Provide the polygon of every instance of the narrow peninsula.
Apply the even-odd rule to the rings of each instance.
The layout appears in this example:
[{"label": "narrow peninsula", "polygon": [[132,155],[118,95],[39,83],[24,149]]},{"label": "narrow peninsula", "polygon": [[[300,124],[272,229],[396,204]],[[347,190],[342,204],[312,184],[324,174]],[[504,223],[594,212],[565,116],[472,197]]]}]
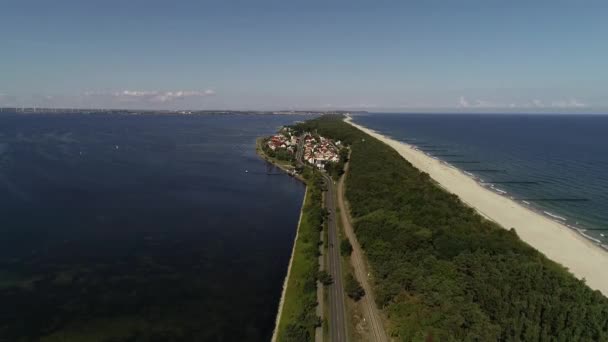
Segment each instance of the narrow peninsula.
[{"label": "narrow peninsula", "polygon": [[[302,341],[323,340],[326,333],[331,336],[331,340],[346,341],[343,286],[340,265],[337,239],[335,211],[333,207],[334,181],[342,172],[347,151],[340,142],[331,140],[312,132],[303,130],[301,124],[288,127],[283,127],[274,136],[257,139],[257,151],[260,156],[305,183],[307,188],[287,274],[284,284],[272,340],[277,341]],[[325,298],[323,289],[329,287],[327,317],[324,308]],[[334,257],[328,256],[328,267],[324,267],[325,256],[320,255],[327,249],[330,256],[333,252]],[[322,248],[324,234],[330,245]]]},{"label": "narrow peninsula", "polygon": [[514,229],[506,229],[491,221],[466,204],[457,196],[445,190],[426,173],[422,172],[386,143],[343,121],[343,115],[329,115],[305,122],[306,129],[349,145],[351,152],[345,183],[345,193],[356,236],[369,267],[369,276],[376,303],[386,318],[385,327],[391,339],[410,341],[468,341],[506,341],[517,340],[596,341],[608,339],[608,299],[558,264],[522,240]]}]

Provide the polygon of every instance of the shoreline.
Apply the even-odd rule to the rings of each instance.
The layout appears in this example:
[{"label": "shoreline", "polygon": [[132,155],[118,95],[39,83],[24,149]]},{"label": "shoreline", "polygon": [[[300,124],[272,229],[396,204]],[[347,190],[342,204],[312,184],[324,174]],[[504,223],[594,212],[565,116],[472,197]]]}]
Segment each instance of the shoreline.
[{"label": "shoreline", "polygon": [[[304,206],[307,198],[308,186],[304,180],[297,174],[295,178],[302,182],[305,186],[305,192],[302,201],[298,223],[295,236],[293,242],[290,258],[286,275],[283,282],[282,289],[277,312],[275,319],[275,323],[271,339],[271,342],[276,342],[278,337],[278,332],[287,290],[289,280],[294,259],[296,247],[299,235],[301,222],[302,221]],[[265,161],[282,170],[290,175],[289,171],[281,165],[272,161],[270,157],[265,154],[260,145],[262,138],[256,138],[256,154]]]},{"label": "shoreline", "polygon": [[[491,182],[487,182],[470,172],[465,171],[446,161],[431,155],[421,150],[415,145],[399,141],[414,150],[424,154],[428,157],[433,159],[448,167],[465,174],[476,182],[478,185],[487,190],[509,199],[523,207],[556,223],[566,227],[574,231],[601,249],[608,251],[608,245],[605,244],[600,240],[584,233],[588,230],[586,228],[570,224],[567,218],[551,212],[539,205],[525,200],[518,200],[511,196],[509,196],[509,192],[501,189]],[[398,141],[392,137],[384,136],[385,138]],[[380,134],[373,130],[369,130],[378,134]],[[485,217],[491,220],[491,218]]]},{"label": "shoreline", "polygon": [[[303,177],[295,172],[291,169],[265,154],[261,146],[262,137],[256,139],[256,154],[266,162],[280,169],[288,175],[296,179],[305,185],[305,192],[303,196],[298,222],[288,265],[287,272],[284,279],[274,326],[271,338],[271,342],[277,342],[279,335],[279,331],[280,323],[283,318],[283,311],[286,299],[293,267],[298,246],[298,241],[300,237],[301,226],[304,215],[304,209],[307,201],[309,185]],[[321,303],[323,288],[317,285],[317,300]],[[315,341],[316,339],[319,328],[315,328]],[[318,309],[321,304],[314,311],[318,313]]]},{"label": "shoreline", "polygon": [[302,222],[304,203],[305,203],[308,190],[308,186],[306,186],[299,217],[298,224],[295,237],[294,237],[291,255],[289,260],[287,272],[283,282],[281,295],[278,309],[277,314],[275,320],[275,325],[271,339],[271,342],[276,342],[278,337],[278,329],[281,318],[289,279],[290,276],[296,248],[297,242],[299,235],[301,220]]},{"label": "shoreline", "polygon": [[608,275],[600,271],[608,268],[608,254],[605,247],[582,232],[579,228],[570,226],[554,218],[535,209],[531,205],[515,201],[492,187],[483,185],[473,176],[448,163],[429,156],[412,145],[392,139],[368,128],[357,124],[348,116],[344,121],[388,145],[419,170],[426,173],[445,190],[458,196],[464,203],[473,208],[481,215],[507,229],[514,228],[521,240],[525,242],[542,253],[547,257],[565,267],[579,279],[585,278],[588,286],[608,296]]},{"label": "shoreline", "polygon": [[294,170],[283,165],[279,163],[273,158],[265,154],[261,147],[261,142],[262,138],[258,138],[256,141],[256,154],[268,163],[269,163],[285,172],[287,175],[292,177],[302,182],[307,188],[307,184],[303,177],[298,174],[293,172]]}]

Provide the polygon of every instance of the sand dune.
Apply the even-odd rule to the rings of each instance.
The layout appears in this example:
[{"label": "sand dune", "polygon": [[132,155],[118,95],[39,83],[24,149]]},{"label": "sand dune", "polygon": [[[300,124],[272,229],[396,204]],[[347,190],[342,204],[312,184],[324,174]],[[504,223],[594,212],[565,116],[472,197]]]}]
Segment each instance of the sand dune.
[{"label": "sand dune", "polygon": [[351,119],[347,117],[347,122],[392,147],[407,160],[420,170],[427,173],[436,181],[448,191],[457,195],[466,203],[477,210],[482,215],[508,229],[514,228],[520,238],[550,258],[566,267],[578,278],[585,278],[587,283],[591,288],[599,290],[608,297],[608,252],[582,236],[573,230],[510,199],[500,195],[480,185],[472,178],[461,171],[428,156],[409,145],[386,137],[372,130],[354,123]]}]

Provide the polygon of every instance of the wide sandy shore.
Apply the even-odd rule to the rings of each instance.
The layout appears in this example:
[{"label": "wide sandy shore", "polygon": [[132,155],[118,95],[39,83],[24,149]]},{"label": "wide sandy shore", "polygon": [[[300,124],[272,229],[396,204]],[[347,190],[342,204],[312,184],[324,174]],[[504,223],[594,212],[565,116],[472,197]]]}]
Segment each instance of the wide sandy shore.
[{"label": "wide sandy shore", "polygon": [[389,145],[418,169],[429,174],[432,178],[448,191],[457,195],[466,203],[477,210],[482,215],[508,229],[514,228],[520,238],[544,254],[549,258],[565,266],[578,278],[585,278],[587,283],[591,288],[599,290],[608,297],[608,252],[582,236],[573,230],[506,197],[500,195],[478,184],[474,179],[457,169],[430,157],[409,145],[386,137],[372,130],[354,123],[349,117],[345,121]]}]

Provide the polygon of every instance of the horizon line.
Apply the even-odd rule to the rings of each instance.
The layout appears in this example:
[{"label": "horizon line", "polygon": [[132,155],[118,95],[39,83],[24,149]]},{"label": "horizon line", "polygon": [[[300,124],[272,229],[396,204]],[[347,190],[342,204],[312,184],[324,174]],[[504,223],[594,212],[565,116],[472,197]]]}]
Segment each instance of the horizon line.
[{"label": "horizon line", "polygon": [[565,115],[585,114],[588,115],[608,115],[608,107],[564,108],[508,108],[512,110],[500,107],[472,108],[437,107],[403,108],[385,108],[379,107],[372,110],[369,108],[336,108],[332,109],[324,108],[286,109],[249,109],[245,108],[241,109],[185,109],[131,108],[109,107],[66,107],[16,106],[0,106],[0,113],[5,110],[14,110],[18,113],[27,109],[29,114],[35,113],[39,110],[68,111],[129,111],[152,112],[242,112],[304,113],[308,112],[321,113],[355,113],[390,114],[494,114],[498,115],[503,114],[542,114]]}]

